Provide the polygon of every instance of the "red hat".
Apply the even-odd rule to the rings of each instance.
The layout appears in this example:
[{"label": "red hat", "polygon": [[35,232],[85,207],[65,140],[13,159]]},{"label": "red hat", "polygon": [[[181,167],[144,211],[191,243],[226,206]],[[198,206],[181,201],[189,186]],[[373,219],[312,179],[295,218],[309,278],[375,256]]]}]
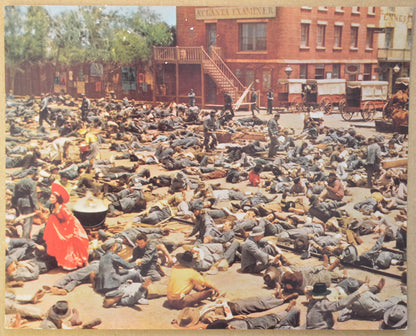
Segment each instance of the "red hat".
[{"label": "red hat", "polygon": [[63,201],[63,203],[67,203],[69,201],[70,197],[68,191],[60,184],[56,182],[54,182],[53,184],[52,182],[51,192],[54,193],[55,193],[62,197]]}]

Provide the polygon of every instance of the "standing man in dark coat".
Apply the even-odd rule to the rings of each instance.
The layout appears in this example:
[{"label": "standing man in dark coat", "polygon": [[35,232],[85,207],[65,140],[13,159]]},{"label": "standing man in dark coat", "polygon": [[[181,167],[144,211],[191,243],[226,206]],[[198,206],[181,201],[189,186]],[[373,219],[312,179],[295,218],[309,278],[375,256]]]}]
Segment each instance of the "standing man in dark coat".
[{"label": "standing man in dark coat", "polygon": [[254,88],[252,88],[251,99],[250,98],[251,106],[251,110],[253,118],[255,115],[254,111],[256,110],[258,114],[260,111],[257,105],[257,99],[258,97],[256,92]]},{"label": "standing man in dark coat", "polygon": [[215,115],[216,117],[216,110],[213,110],[210,112],[210,116],[205,119],[203,124],[204,136],[204,146],[206,151],[208,152],[216,148],[217,142],[216,130],[218,129],[218,125]]},{"label": "standing man in dark coat", "polygon": [[[14,190],[13,201],[12,201],[15,208],[18,210],[20,215],[26,215],[34,213],[39,207],[36,190],[36,184],[34,180],[34,177],[36,173],[35,170],[30,170],[27,176],[19,181],[16,185]],[[31,233],[33,220],[33,216],[30,216],[24,219],[23,227],[22,238],[31,239]]]},{"label": "standing man in dark coat", "polygon": [[45,96],[44,94],[41,94],[41,99],[39,117],[39,127],[42,127],[43,121],[46,121],[51,127],[51,121],[49,120],[49,116],[48,105],[50,101],[50,99],[49,94]]},{"label": "standing man in dark coat", "polygon": [[267,94],[267,112],[268,114],[272,114],[273,106],[273,100],[274,98],[272,88],[269,88],[269,90]]},{"label": "standing man in dark coat", "polygon": [[379,173],[380,171],[381,155],[381,149],[378,143],[376,142],[374,137],[370,137],[368,140],[368,144],[366,162],[367,181],[369,189],[370,188],[372,188],[373,182],[372,183],[374,173]]},{"label": "standing man in dark coat", "polygon": [[221,112],[221,115],[224,115],[225,111],[229,110],[231,113],[232,117],[234,117],[234,112],[232,104],[233,104],[233,99],[229,92],[227,91],[225,91],[224,94],[224,107]]},{"label": "standing man in dark coat", "polygon": [[87,122],[87,116],[90,109],[90,104],[91,106],[90,100],[84,95],[86,94],[81,94],[81,95],[83,99],[81,105],[81,117],[82,121]]},{"label": "standing man in dark coat", "polygon": [[190,89],[190,92],[188,93],[189,105],[191,107],[195,106],[196,99],[195,98],[196,96],[193,90],[194,89]]},{"label": "standing man in dark coat", "polygon": [[276,113],[273,118],[271,118],[268,122],[268,134],[270,139],[269,152],[268,156],[269,158],[273,158],[276,154],[277,149],[279,145],[278,137],[279,135],[279,128],[278,121],[280,118],[280,114]]}]

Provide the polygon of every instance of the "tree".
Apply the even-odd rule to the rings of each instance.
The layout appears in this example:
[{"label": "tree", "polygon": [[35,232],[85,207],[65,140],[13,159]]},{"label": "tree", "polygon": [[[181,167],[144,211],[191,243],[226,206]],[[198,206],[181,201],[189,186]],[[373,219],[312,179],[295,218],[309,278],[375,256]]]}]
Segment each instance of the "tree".
[{"label": "tree", "polygon": [[5,45],[5,63],[8,68],[10,73],[11,84],[11,88],[14,92],[14,79],[17,71],[23,71],[20,67],[25,60],[25,49],[23,41],[22,18],[22,12],[20,7],[12,6],[6,6],[5,9],[4,32],[5,37],[4,41]]},{"label": "tree", "polygon": [[49,48],[47,46],[49,38],[50,26],[50,18],[48,13],[43,7],[39,6],[30,6],[27,13],[26,17],[26,21],[24,27],[24,47],[26,51],[26,59],[30,61],[44,61],[49,57],[48,52]]}]

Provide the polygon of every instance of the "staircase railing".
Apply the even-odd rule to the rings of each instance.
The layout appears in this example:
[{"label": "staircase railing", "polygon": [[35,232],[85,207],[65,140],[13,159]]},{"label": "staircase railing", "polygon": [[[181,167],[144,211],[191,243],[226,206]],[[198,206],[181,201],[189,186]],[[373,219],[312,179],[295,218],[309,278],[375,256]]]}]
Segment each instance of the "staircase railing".
[{"label": "staircase railing", "polygon": [[215,69],[216,72],[221,74],[224,80],[225,79],[230,85],[230,86],[234,87],[236,86],[232,79],[225,75],[221,68],[218,65],[209,55],[204,49],[205,48],[201,47],[201,53],[203,62],[204,61],[208,61],[210,65],[212,65]]},{"label": "staircase railing", "polygon": [[211,53],[212,57],[211,58],[212,60],[224,75],[231,80],[234,85],[237,89],[237,91],[244,91],[245,87],[244,86],[231,70],[225,63],[221,57],[217,52],[216,48],[211,48]]}]

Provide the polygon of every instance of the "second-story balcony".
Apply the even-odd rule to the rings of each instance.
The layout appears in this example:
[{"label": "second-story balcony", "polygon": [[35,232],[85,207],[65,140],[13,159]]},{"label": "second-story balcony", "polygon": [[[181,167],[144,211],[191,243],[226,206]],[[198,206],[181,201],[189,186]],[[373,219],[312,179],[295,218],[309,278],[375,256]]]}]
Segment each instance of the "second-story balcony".
[{"label": "second-story balcony", "polygon": [[154,47],[154,60],[157,62],[174,62],[195,64],[202,63],[204,56],[202,47]]},{"label": "second-story balcony", "polygon": [[379,48],[378,51],[378,60],[387,61],[409,61],[410,63],[411,55],[411,49],[403,49],[383,48]]}]

